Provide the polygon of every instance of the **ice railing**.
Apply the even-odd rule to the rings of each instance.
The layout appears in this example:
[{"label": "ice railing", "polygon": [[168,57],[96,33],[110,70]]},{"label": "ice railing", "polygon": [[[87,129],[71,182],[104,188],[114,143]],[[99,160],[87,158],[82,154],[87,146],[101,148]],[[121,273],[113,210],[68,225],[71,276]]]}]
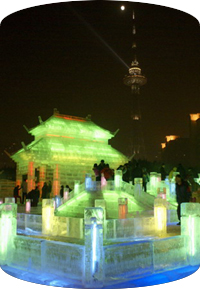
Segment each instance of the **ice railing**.
[{"label": "ice railing", "polygon": [[[64,276],[68,278],[81,281],[85,288],[101,288],[106,284],[119,283],[130,278],[133,279],[139,276],[145,276],[157,272],[176,269],[190,265],[194,266],[200,264],[200,204],[194,203],[185,203],[181,205],[181,235],[168,238],[159,238],[121,242],[105,245],[103,239],[103,234],[104,212],[103,208],[86,208],[84,215],[84,245],[53,241],[25,236],[16,235],[16,204],[8,203],[0,205],[0,265],[6,265],[31,272],[46,272],[51,273],[57,276]],[[41,226],[44,233],[51,229],[45,215]],[[50,206],[53,210],[53,203],[45,200],[44,207],[46,209]]]}]

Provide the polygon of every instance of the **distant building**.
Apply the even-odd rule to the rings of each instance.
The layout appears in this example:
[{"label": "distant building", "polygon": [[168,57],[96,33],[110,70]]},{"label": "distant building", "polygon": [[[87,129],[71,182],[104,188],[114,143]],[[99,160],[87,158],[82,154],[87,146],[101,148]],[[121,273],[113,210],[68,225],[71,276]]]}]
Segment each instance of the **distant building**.
[{"label": "distant building", "polygon": [[189,136],[188,138],[184,138],[177,136],[173,135],[169,136],[166,136],[166,142],[161,144],[162,149],[161,156],[163,162],[169,163],[173,165],[180,163],[186,166],[196,167],[200,167],[200,113],[195,113],[197,114],[190,114],[189,117]]},{"label": "distant building", "polygon": [[53,115],[44,122],[39,117],[40,124],[28,132],[36,139],[28,145],[22,144],[23,148],[10,157],[17,163],[16,180],[17,184],[21,184],[23,178],[26,177],[28,182],[28,191],[35,187],[35,182],[39,183],[40,191],[45,181],[51,181],[53,185],[53,194],[58,195],[61,185],[69,184],[68,185],[73,186],[75,180],[83,181],[86,173],[92,173],[92,169],[95,162],[99,164],[102,159],[111,166],[110,167],[115,169],[121,164],[123,164],[128,161],[126,157],[108,144],[108,140],[115,136],[114,134],[98,126],[93,122],[91,121],[90,116],[83,118],[59,114],[56,110]]}]

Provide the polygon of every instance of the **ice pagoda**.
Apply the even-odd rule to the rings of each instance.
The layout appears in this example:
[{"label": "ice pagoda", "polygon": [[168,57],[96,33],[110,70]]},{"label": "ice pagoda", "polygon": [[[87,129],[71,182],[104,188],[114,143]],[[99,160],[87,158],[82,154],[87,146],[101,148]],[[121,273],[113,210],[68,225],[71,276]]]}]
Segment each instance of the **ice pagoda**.
[{"label": "ice pagoda", "polygon": [[111,167],[115,169],[121,164],[127,163],[127,158],[121,153],[108,144],[108,140],[112,138],[115,134],[98,126],[93,122],[92,122],[90,117],[83,118],[60,114],[57,110],[54,110],[54,114],[44,122],[39,116],[40,123],[39,125],[27,131],[34,137],[34,141],[27,146],[23,144],[23,148],[12,155],[11,158],[17,163],[16,180],[17,184],[21,184],[23,176],[27,176],[28,188],[28,192],[34,187],[36,182],[39,183],[40,190],[45,181],[52,181],[54,195],[58,195],[61,185],[67,184],[73,186],[75,180],[84,181],[85,175],[87,173],[91,173],[94,163],[99,163],[101,159],[104,159]]}]

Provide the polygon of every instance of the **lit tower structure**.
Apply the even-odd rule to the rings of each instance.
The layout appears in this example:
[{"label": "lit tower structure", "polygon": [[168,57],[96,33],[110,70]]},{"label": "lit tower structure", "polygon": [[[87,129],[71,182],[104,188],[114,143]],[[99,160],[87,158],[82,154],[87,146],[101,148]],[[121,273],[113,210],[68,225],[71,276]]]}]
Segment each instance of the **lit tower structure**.
[{"label": "lit tower structure", "polygon": [[135,18],[135,14],[133,10],[133,17],[132,15],[133,23],[133,41],[132,48],[134,52],[134,59],[131,64],[131,66],[129,69],[129,74],[125,76],[123,80],[124,84],[130,87],[131,87],[132,96],[132,103],[131,118],[133,121],[131,130],[131,154],[134,154],[137,158],[145,157],[145,149],[144,140],[142,132],[141,121],[140,103],[139,99],[140,91],[140,87],[146,84],[147,80],[147,78],[143,75],[142,74],[140,66],[139,68],[139,63],[137,59],[136,52],[137,45],[136,44],[136,33]]}]

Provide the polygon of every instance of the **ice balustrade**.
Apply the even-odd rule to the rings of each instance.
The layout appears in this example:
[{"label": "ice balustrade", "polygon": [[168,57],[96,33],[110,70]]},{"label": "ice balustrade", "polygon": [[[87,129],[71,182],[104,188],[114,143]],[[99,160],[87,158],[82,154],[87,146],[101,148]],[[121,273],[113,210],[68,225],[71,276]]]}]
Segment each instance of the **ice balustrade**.
[{"label": "ice balustrade", "polygon": [[[0,205],[0,212],[1,236],[6,235],[6,241],[0,238],[1,246],[0,257],[1,263],[32,272],[33,271],[41,271],[76,279],[81,280],[86,288],[101,288],[106,283],[113,283],[121,280],[121,278],[136,278],[140,276],[148,275],[154,272],[169,270],[186,266],[190,264],[200,264],[199,228],[200,208],[200,204],[192,203],[187,203],[182,205],[181,209],[182,213],[181,221],[183,225],[183,230],[181,236],[159,239],[154,239],[142,241],[124,242],[103,246],[103,227],[102,225],[104,221],[103,208],[86,208],[84,217],[85,219],[85,246],[81,245],[45,240],[16,235],[16,204],[4,204]],[[4,227],[3,225],[8,216],[8,221]]]}]

